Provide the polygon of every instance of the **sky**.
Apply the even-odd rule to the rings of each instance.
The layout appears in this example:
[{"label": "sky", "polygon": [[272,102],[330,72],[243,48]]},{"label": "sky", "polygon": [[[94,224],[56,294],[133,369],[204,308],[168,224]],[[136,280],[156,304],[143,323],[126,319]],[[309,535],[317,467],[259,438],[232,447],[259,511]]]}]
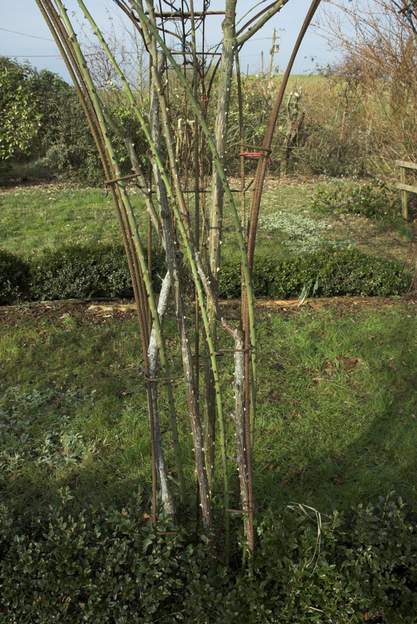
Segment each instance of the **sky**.
[{"label": "sky", "polygon": [[[15,58],[20,61],[26,60],[39,69],[45,68],[58,73],[67,79],[66,69],[34,0],[0,0],[0,55]],[[261,54],[263,50],[266,66],[271,46],[272,32],[276,27],[279,40],[280,49],[275,58],[275,65],[281,70],[285,67],[294,41],[311,0],[289,0],[288,5],[246,44],[241,54],[241,68],[245,71],[248,66],[251,73],[257,73],[261,66]],[[336,52],[332,50],[319,30],[313,27],[307,34],[294,67],[294,73],[314,73],[318,67],[322,67],[336,60]],[[87,5],[99,24],[106,30],[115,32],[123,40],[126,35],[121,18],[117,17],[111,24],[108,13],[113,6],[111,0],[87,0]],[[210,17],[207,22],[208,38],[213,44],[220,39],[220,18]],[[238,0],[239,15],[243,15],[254,4],[254,0]],[[224,0],[212,0],[211,9],[220,9],[224,4]],[[69,10],[76,8],[76,0],[67,0],[66,4]],[[315,21],[320,21],[320,12],[326,11],[326,5],[322,4]]]}]

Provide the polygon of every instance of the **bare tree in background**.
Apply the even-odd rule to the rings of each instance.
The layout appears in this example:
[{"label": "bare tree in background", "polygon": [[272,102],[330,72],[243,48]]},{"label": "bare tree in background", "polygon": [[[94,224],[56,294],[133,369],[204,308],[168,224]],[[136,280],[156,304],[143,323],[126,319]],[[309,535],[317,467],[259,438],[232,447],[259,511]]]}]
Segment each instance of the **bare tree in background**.
[{"label": "bare tree in background", "polygon": [[351,90],[356,91],[357,100],[362,108],[363,125],[367,140],[372,146],[371,160],[374,171],[389,174],[393,169],[393,161],[397,158],[417,161],[417,76],[417,38],[415,34],[415,8],[409,4],[410,12],[406,12],[394,0],[370,0],[343,4],[333,1],[333,8],[322,23],[321,28],[333,45],[342,51],[342,60],[336,68],[336,72],[349,83]]}]

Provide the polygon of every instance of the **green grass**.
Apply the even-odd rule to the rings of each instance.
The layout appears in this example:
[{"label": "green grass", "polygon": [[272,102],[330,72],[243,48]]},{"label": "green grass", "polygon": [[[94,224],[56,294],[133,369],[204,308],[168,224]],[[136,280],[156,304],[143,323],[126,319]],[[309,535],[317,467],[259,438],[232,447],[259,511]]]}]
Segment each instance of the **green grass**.
[{"label": "green grass", "polygon": [[[332,189],[339,189],[343,182],[330,179],[319,183],[309,182],[277,185],[273,188],[267,189],[264,195],[257,238],[259,247],[272,249],[283,256],[289,252],[302,254],[315,251],[328,243],[341,248],[357,248],[366,253],[400,261],[412,265],[414,256],[412,248],[413,226],[403,222],[399,215],[390,214],[381,219],[374,219],[348,214],[324,214],[314,208],[313,201],[318,188],[332,192]],[[349,189],[350,181],[346,181],[346,188]]]},{"label": "green grass", "polygon": [[[103,189],[77,187],[72,185],[53,185],[23,188],[0,192],[0,235],[2,248],[19,254],[30,255],[46,248],[57,248],[65,244],[95,241],[109,242],[113,240],[120,240],[119,227],[111,196]],[[141,204],[137,196],[133,195],[134,204],[140,209]]]},{"label": "green grass", "polygon": [[[119,227],[110,195],[104,189],[82,188],[67,184],[25,187],[0,192],[0,232],[1,248],[26,256],[38,253],[46,248],[59,248],[62,244],[77,243],[120,241]],[[393,223],[381,225],[373,220],[349,215],[323,215],[312,209],[312,202],[317,185],[314,181],[293,183],[272,181],[267,187],[263,200],[258,237],[259,248],[272,249],[278,255],[284,256],[291,252],[303,253],[313,251],[329,242],[342,247],[357,247],[366,252],[413,264],[410,239],[411,233],[410,226]],[[230,211],[226,210],[225,221],[225,248],[237,248],[237,243]],[[132,197],[140,227],[146,240],[146,221],[142,202],[136,193]],[[332,188],[333,181],[320,182],[321,187]],[[248,206],[251,198],[249,193],[247,199]]]},{"label": "green grass", "polygon": [[[259,476],[267,505],[273,496],[294,498],[326,509],[381,495],[391,488],[413,499],[417,492],[411,476],[417,460],[413,438],[417,431],[416,411],[417,397],[413,389],[414,361],[417,347],[415,310],[403,306],[393,308],[340,314],[337,310],[304,313],[287,321],[276,315],[261,330],[262,366],[264,382],[260,389],[260,422],[258,431],[259,463],[265,462]],[[273,373],[273,362],[283,367],[279,374]]]},{"label": "green grass", "polygon": [[[290,501],[305,502],[324,511],[370,500],[394,490],[416,504],[417,492],[414,476],[416,467],[417,403],[415,384],[417,373],[417,315],[414,306],[399,303],[382,309],[330,308],[313,311],[306,309],[290,314],[270,313],[259,316],[259,410],[256,426],[255,476],[257,502],[260,509],[279,508]],[[76,503],[123,502],[149,486],[149,452],[147,414],[135,319],[95,318],[82,310],[63,313],[64,307],[59,312],[34,315],[20,314],[13,323],[7,315],[0,325],[1,390],[0,407],[0,481],[4,501],[18,509],[42,507],[51,503],[63,488],[68,488]],[[189,486],[192,492],[191,449],[183,387],[176,388],[184,456],[186,460]],[[222,377],[228,400],[232,405],[230,368],[224,361]],[[170,344],[176,368],[178,351]]]}]

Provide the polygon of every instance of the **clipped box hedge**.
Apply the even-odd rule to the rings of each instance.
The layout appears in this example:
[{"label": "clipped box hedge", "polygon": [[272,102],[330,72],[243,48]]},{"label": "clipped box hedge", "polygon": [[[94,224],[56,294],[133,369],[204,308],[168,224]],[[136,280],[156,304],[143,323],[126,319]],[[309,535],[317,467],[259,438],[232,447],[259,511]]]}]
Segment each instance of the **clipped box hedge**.
[{"label": "clipped box hedge", "polygon": [[17,256],[6,251],[0,250],[0,305],[9,304],[29,297],[30,287],[30,268],[29,264]]},{"label": "clipped box hedge", "polygon": [[0,621],[5,624],[176,624],[359,624],[366,622],[377,624],[415,623],[417,610],[417,529],[414,515],[403,503],[387,499],[374,506],[359,506],[344,514],[336,513],[320,516],[319,532],[316,518],[287,507],[281,514],[269,514],[257,524],[257,549],[249,571],[243,570],[238,549],[233,554],[234,565],[226,567],[210,548],[208,540],[182,531],[155,534],[140,518],[137,506],[132,505],[120,510],[112,507],[74,511],[58,503],[47,513],[35,517],[28,511],[25,518],[13,516],[5,506],[0,506]]},{"label": "clipped box hedge", "polygon": [[[411,284],[411,274],[400,262],[372,256],[353,249],[346,250],[326,248],[320,251],[300,256],[290,256],[285,259],[275,259],[271,253],[260,252],[255,258],[253,280],[255,295],[259,297],[278,299],[294,298],[302,295],[327,297],[344,295],[385,296],[399,295],[407,292]],[[239,261],[233,257],[224,259],[219,280],[221,294],[225,298],[235,298],[240,296],[240,282]]]},{"label": "clipped box hedge", "polygon": [[[126,258],[122,246],[97,244],[92,246],[73,245],[54,250],[47,250],[33,257],[28,261],[8,252],[0,250],[0,304],[11,304],[22,301],[35,301],[64,299],[129,298],[133,295]],[[277,258],[270,252],[261,251],[256,257],[253,278],[256,297],[285,299],[302,296],[328,296],[347,295],[386,296],[403,294],[409,289],[412,277],[409,271],[399,262],[365,254],[355,249],[345,250],[327,248],[319,251],[301,256],[289,256],[285,259]],[[240,297],[240,263],[238,257],[232,254],[225,257],[219,277],[220,296],[226,299]],[[153,260],[153,281],[157,291],[165,270],[163,256],[156,254]]]},{"label": "clipped box hedge", "polygon": [[[110,245],[78,246],[72,245],[56,250],[48,250],[40,255],[31,263],[31,300],[51,300],[75,298],[83,299],[98,298],[129,298],[134,296],[131,284],[127,261],[123,247],[119,245]],[[163,270],[163,259],[158,256],[152,260],[156,289],[158,286],[158,276]]]}]

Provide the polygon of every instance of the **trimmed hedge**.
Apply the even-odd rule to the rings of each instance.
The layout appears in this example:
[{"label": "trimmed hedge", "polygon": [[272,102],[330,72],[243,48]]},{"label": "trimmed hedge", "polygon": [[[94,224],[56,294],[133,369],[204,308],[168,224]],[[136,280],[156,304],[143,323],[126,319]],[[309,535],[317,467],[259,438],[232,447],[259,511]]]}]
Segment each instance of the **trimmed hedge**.
[{"label": "trimmed hedge", "polygon": [[250,573],[242,570],[238,550],[234,554],[235,565],[226,568],[211,552],[207,542],[183,531],[154,534],[149,526],[140,523],[141,512],[133,505],[120,510],[110,508],[72,512],[63,502],[57,505],[44,517],[14,518],[5,507],[0,508],[0,620],[5,624],[98,624],[151,624],[155,622],[215,624],[358,624],[365,621],[377,624],[415,623],[417,610],[417,526],[415,520],[401,502],[387,499],[374,506],[361,506],[344,515],[322,516],[319,531],[315,514],[296,507],[264,518],[258,526],[258,546]]},{"label": "trimmed hedge", "polygon": [[20,300],[28,296],[29,292],[30,278],[30,265],[22,259],[4,250],[0,250],[0,304],[10,304]]},{"label": "trimmed hedge", "polygon": [[[75,298],[81,299],[98,298],[129,298],[133,296],[126,258],[122,247],[117,245],[98,245],[88,246],[67,246],[57,250],[48,250],[27,262],[7,252],[0,252],[0,304],[10,304],[19,301],[36,301]],[[282,299],[301,296],[376,295],[382,296],[399,295],[409,290],[412,278],[409,271],[399,262],[367,255],[355,249],[345,250],[326,248],[320,251],[300,256],[289,256],[284,259],[274,257],[272,253],[261,252],[256,256],[254,271],[254,288],[256,296]],[[225,298],[236,298],[240,296],[240,262],[237,256],[231,255],[224,258],[219,278],[220,297]],[[153,260],[153,281],[157,291],[165,270],[162,255],[156,255]]]},{"label": "trimmed hedge", "polygon": [[123,248],[118,246],[96,246],[92,247],[76,246],[67,246],[58,250],[48,250],[38,257],[32,264],[31,296],[35,300],[48,300],[78,298],[83,299],[107,297],[131,297],[132,291],[128,267]]},{"label": "trimmed hedge", "polygon": [[[291,256],[286,259],[275,260],[271,254],[260,253],[255,259],[253,279],[255,295],[259,297],[283,299],[301,296],[303,294],[310,296],[328,296],[349,295],[380,296],[399,295],[408,291],[411,283],[411,275],[400,262],[385,259],[367,255],[354,249],[345,250],[326,248],[321,251],[301,256]],[[240,296],[240,274],[239,263],[236,258],[224,258],[219,280],[221,294],[225,298],[235,298]]]}]

